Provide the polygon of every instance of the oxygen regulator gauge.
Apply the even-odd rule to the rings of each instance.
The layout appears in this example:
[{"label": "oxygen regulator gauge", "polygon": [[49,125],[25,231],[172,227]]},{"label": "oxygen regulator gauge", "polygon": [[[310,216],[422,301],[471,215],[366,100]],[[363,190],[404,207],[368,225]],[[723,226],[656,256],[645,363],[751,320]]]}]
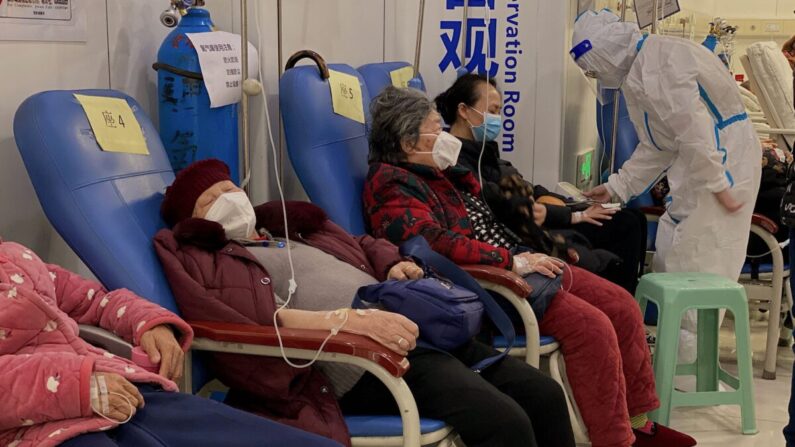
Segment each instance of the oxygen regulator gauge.
[{"label": "oxygen regulator gauge", "polygon": [[205,5],[205,0],[171,0],[170,7],[160,14],[160,22],[165,26],[171,28],[176,26],[182,16],[186,14],[188,9],[195,7],[200,7]]}]

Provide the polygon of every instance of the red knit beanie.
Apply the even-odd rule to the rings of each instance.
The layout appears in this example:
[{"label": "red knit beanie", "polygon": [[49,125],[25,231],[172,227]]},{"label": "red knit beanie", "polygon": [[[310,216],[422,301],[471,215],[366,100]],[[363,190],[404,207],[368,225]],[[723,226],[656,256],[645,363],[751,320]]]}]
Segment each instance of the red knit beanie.
[{"label": "red knit beanie", "polygon": [[165,196],[160,209],[161,215],[168,225],[172,227],[183,220],[191,217],[197,200],[201,194],[216,183],[227,180],[231,180],[229,168],[225,163],[217,159],[206,159],[195,162],[178,172],[172,185],[166,189]]}]

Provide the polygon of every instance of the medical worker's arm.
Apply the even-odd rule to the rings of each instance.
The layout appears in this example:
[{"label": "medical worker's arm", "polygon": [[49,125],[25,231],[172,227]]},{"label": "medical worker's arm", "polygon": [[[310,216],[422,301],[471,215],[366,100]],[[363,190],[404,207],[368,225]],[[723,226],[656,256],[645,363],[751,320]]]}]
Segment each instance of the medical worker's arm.
[{"label": "medical worker's arm", "polygon": [[[663,172],[670,164],[673,158],[673,153],[659,150],[650,143],[645,135],[639,135],[640,141],[630,159],[626,161],[616,174],[610,175],[607,185],[611,194],[616,196],[625,203],[642,194],[658,182]],[[598,197],[593,197],[598,200]]]}]

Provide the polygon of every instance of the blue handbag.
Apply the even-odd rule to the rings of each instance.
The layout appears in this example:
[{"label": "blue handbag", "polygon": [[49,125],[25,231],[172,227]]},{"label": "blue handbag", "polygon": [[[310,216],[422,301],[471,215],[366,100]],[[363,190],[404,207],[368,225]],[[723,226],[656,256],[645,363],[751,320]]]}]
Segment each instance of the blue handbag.
[{"label": "blue handbag", "polygon": [[444,351],[451,351],[463,345],[480,332],[484,306],[476,294],[441,278],[431,276],[416,280],[389,280],[378,284],[361,287],[357,292],[352,305],[353,309],[378,305],[385,310],[403,315],[419,326],[420,339],[435,348]]},{"label": "blue handbag", "polygon": [[427,272],[431,270],[448,279],[457,285],[475,293],[479,297],[485,312],[506,341],[506,349],[471,366],[472,371],[479,372],[496,363],[507,355],[513,347],[516,336],[514,327],[509,317],[496,301],[473,277],[447,258],[433,251],[422,236],[417,236],[401,244],[400,249],[400,254],[411,258]]}]

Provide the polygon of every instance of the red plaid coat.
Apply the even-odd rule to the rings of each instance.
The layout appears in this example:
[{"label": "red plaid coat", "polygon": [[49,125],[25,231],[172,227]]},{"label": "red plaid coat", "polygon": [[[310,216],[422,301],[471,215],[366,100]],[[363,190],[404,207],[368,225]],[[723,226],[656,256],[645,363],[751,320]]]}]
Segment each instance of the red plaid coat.
[{"label": "red plaid coat", "polygon": [[398,165],[375,163],[370,167],[363,194],[365,214],[372,235],[398,244],[418,235],[423,236],[435,251],[446,256],[458,264],[483,264],[512,269],[512,256],[508,250],[480,242],[473,238],[472,227],[462,198],[458,190],[479,194],[480,186],[471,172],[463,168],[453,167],[443,172],[435,168],[417,164],[405,163]]}]

